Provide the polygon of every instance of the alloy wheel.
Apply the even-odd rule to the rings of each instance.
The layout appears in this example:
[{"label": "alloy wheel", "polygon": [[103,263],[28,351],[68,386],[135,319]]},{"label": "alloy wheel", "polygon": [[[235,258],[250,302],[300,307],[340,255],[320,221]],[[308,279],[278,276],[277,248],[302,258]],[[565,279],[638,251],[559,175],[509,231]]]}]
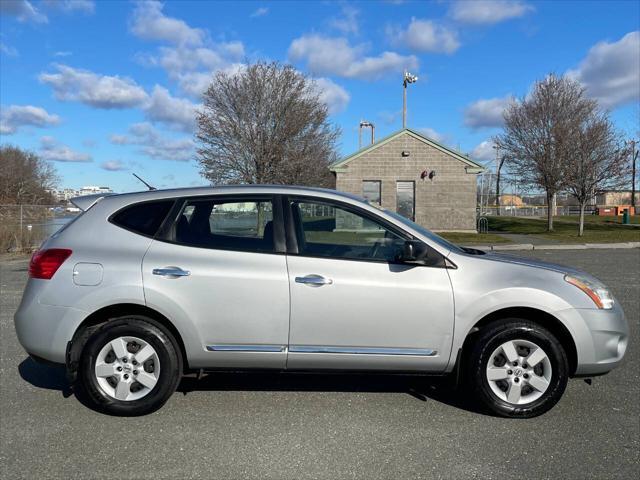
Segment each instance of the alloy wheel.
[{"label": "alloy wheel", "polygon": [[133,401],[143,398],[152,391],[158,381],[160,373],[160,364],[157,352],[149,343],[137,337],[129,336],[122,336],[111,340],[103,346],[96,358],[94,373],[98,384],[105,394],[116,400],[123,401]]},{"label": "alloy wheel", "polygon": [[531,403],[539,399],[548,389],[551,381],[552,373],[551,363],[547,354],[541,347],[530,341],[519,339],[506,341],[493,351],[489,359],[486,369],[486,377],[493,393],[500,399],[513,405],[522,405]]}]

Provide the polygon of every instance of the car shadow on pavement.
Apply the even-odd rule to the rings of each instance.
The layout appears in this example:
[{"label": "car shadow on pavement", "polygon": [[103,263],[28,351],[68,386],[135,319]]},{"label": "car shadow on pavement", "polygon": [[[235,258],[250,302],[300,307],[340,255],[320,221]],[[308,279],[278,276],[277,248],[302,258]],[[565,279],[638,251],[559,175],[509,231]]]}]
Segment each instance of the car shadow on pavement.
[{"label": "car shadow on pavement", "polygon": [[380,393],[405,393],[422,402],[435,401],[457,408],[483,415],[487,413],[469,400],[469,396],[464,393],[462,388],[456,388],[449,378],[418,375],[350,373],[247,372],[213,372],[204,375],[200,380],[194,375],[184,376],[177,389],[185,395],[193,391],[242,391],[295,392],[349,392]]},{"label": "car shadow on pavement", "polygon": [[[186,375],[180,382],[177,391],[185,395],[194,391],[257,391],[280,392],[329,392],[394,393],[406,394],[422,402],[434,401],[475,413],[487,414],[468,399],[468,395],[453,385],[449,379],[442,377],[434,377],[415,375],[402,375],[351,373],[314,373],[268,372],[259,372],[214,372],[206,374],[199,379],[194,375]],[[21,378],[37,388],[59,390],[65,398],[75,394],[66,377],[65,367],[60,366],[41,364],[28,357],[19,364],[18,369]],[[84,398],[76,396],[81,403],[89,407]]]},{"label": "car shadow on pavement", "polygon": [[40,364],[28,357],[19,364],[18,369],[21,378],[37,388],[49,389],[54,390],[59,390],[63,395],[66,398],[72,395],[72,389],[66,377],[65,367],[61,366]]}]

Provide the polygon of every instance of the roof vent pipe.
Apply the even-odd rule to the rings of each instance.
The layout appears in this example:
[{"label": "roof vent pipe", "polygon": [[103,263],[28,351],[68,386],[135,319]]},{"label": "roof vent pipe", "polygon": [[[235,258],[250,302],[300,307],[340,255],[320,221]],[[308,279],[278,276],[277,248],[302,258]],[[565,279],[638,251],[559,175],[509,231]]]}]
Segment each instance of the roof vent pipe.
[{"label": "roof vent pipe", "polygon": [[362,129],[365,128],[371,128],[371,144],[375,143],[375,125],[372,123],[364,120],[360,122],[359,127],[359,149],[362,148]]}]

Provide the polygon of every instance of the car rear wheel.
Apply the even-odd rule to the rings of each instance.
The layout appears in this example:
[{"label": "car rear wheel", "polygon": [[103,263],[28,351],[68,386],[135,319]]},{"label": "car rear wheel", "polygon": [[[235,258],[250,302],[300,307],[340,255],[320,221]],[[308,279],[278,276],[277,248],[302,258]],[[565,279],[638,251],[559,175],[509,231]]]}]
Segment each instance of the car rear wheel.
[{"label": "car rear wheel", "polygon": [[569,366],[566,353],[559,341],[549,330],[532,322],[519,319],[506,319],[488,326],[480,331],[469,356],[468,379],[477,399],[494,414],[507,417],[530,418],[546,412],[558,402],[565,390],[569,374]]},{"label": "car rear wheel", "polygon": [[80,357],[77,381],[78,390],[93,407],[104,412],[119,415],[142,415],[153,412],[164,404],[176,389],[182,373],[181,357],[176,341],[164,327],[151,319],[139,316],[127,316],[111,320],[97,329],[88,340]]}]

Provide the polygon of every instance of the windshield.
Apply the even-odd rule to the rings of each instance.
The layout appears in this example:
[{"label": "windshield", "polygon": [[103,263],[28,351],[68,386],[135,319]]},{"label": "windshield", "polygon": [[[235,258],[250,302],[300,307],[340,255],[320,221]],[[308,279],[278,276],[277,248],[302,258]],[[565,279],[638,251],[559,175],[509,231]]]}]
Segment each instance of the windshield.
[{"label": "windshield", "polygon": [[454,251],[458,253],[463,253],[464,251],[462,248],[450,242],[429,230],[422,226],[396,213],[385,209],[384,212],[404,224],[415,230],[446,249]]}]

